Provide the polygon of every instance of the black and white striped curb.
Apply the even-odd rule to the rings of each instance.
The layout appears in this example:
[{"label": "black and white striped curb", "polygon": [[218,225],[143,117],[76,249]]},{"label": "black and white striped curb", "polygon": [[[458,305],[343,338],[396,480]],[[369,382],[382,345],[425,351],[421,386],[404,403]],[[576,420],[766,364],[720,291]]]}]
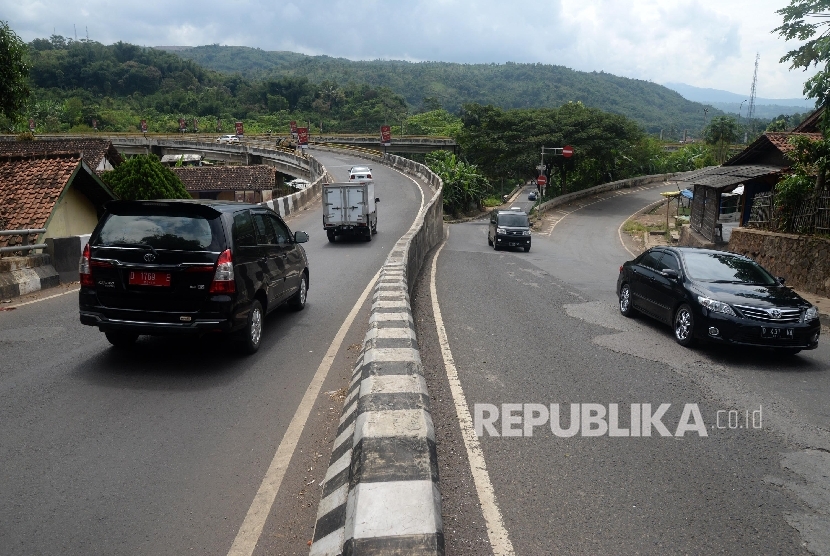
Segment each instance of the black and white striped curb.
[{"label": "black and white striped curb", "polygon": [[[430,183],[437,191],[410,229],[394,246],[374,287],[370,320],[361,353],[356,362],[337,432],[329,467],[324,480],[310,556],[390,555],[443,556],[444,544],[435,437],[429,399],[412,318],[409,289],[430,247],[440,241],[442,214],[442,184],[437,176]],[[407,173],[417,175],[423,168],[406,168]]]},{"label": "black and white striped curb", "polygon": [[328,470],[323,483],[323,492],[311,551],[311,555],[386,554],[443,554],[443,536],[434,431],[429,406],[429,398],[416,341],[403,263],[386,265],[375,287],[369,328],[364,341],[364,348],[356,363]]},{"label": "black and white striped curb", "polygon": [[0,260],[0,299],[9,299],[59,285],[60,281],[59,275],[52,264],[49,254],[35,254],[22,257],[7,257]]}]

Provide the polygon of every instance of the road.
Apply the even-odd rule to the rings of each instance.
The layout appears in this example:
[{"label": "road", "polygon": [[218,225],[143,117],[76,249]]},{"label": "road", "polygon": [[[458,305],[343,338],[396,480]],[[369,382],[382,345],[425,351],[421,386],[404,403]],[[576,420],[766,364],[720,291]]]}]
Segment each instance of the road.
[{"label": "road", "polygon": [[[408,230],[422,203],[420,187],[391,169],[376,164],[375,179],[380,200],[379,233],[370,241],[327,243],[319,204],[287,221],[292,230],[306,230],[312,238],[305,246],[311,266],[308,306],[298,314],[281,308],[266,319],[260,352],[248,358],[238,356],[225,341],[185,341],[142,337],[128,354],[111,348],[99,330],[78,323],[77,294],[69,294],[0,312],[0,480],[0,554],[227,554],[311,381],[342,324],[400,236]],[[242,547],[256,554],[307,554],[316,515],[320,480],[325,472],[341,403],[332,392],[345,386],[368,323],[368,302],[349,328],[298,441],[273,506],[259,507],[268,517],[259,541]],[[314,153],[338,179],[347,179],[349,166],[366,162],[340,154]]]},{"label": "road", "polygon": [[[629,216],[658,197],[661,186],[611,194],[549,212],[541,232],[534,234],[532,252],[495,251],[486,244],[487,220],[450,225],[448,239],[437,255],[434,285],[439,311],[430,293],[430,260],[413,297],[415,320],[432,398],[442,489],[447,554],[492,554],[521,554],[830,554],[830,410],[830,343],[825,335],[818,349],[788,359],[749,349],[680,348],[668,327],[643,319],[630,320],[619,316],[614,289],[620,263],[633,257],[621,245],[617,229]],[[649,416],[663,403],[671,404],[662,419],[671,436],[650,427],[651,437],[591,436],[583,427],[572,437],[554,434],[548,422],[532,429],[533,436],[523,435],[527,420],[541,414],[513,409],[519,436],[505,436],[504,420],[494,420],[493,435],[481,425],[481,461],[473,451],[474,469],[485,469],[494,493],[494,507],[479,508],[482,490],[471,472],[458,415],[459,402],[445,371],[455,367],[464,397],[460,406],[473,416],[488,403],[504,415],[507,404],[558,404],[563,429],[570,422],[570,404],[599,404],[606,413],[616,404],[620,427],[628,428],[633,404],[650,404]],[[674,437],[687,404],[696,404],[705,430]],[[442,355],[436,326],[444,324],[451,362]],[[499,521],[508,540],[492,534]]]}]

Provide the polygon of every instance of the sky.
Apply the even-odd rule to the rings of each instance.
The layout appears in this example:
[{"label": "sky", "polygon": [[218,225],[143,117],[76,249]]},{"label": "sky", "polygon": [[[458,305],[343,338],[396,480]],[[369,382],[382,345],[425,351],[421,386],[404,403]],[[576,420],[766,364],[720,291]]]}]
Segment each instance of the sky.
[{"label": "sky", "polygon": [[767,98],[802,98],[803,82],[814,73],[791,69],[779,59],[799,44],[785,41],[771,31],[783,21],[776,11],[788,5],[788,0],[474,0],[281,0],[207,0],[193,1],[165,0],[0,0],[0,16],[25,42],[54,34],[72,38],[87,38],[106,44],[122,41],[145,46],[234,45],[360,60],[395,60],[470,63],[537,63],[561,65],[577,70],[602,72],[660,83],[677,82],[749,95],[757,52],[760,56],[756,96]]}]

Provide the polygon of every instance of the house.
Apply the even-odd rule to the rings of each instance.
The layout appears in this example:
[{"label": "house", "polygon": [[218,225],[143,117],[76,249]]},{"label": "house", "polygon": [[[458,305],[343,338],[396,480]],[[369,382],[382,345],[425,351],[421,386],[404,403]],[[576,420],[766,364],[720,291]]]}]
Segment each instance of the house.
[{"label": "house", "polygon": [[170,168],[182,181],[187,191],[195,198],[224,200],[256,203],[268,201],[283,194],[283,178],[274,167],[265,165],[253,165],[249,166],[228,166],[176,167]]},{"label": "house", "polygon": [[[84,235],[91,233],[103,211],[103,204],[117,197],[103,182],[79,152],[54,152],[34,154],[0,154],[0,229],[12,230],[31,229],[46,229],[45,233],[29,238],[29,243],[42,243],[48,238],[59,238]],[[0,246],[20,245],[22,237],[18,236],[0,236]]]},{"label": "house", "polygon": [[49,153],[65,153],[69,152],[78,153],[84,160],[87,166],[99,175],[104,171],[111,170],[124,160],[109,140],[101,139],[93,139],[39,139],[31,141],[18,141],[12,140],[0,141],[0,155],[23,155]]}]

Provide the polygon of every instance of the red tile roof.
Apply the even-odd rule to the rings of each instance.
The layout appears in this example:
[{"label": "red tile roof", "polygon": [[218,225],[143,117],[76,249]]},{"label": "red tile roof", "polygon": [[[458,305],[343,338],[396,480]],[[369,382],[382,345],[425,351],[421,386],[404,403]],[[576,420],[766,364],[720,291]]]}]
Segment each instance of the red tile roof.
[{"label": "red tile roof", "polygon": [[33,141],[0,141],[0,155],[15,155],[46,154],[71,152],[81,155],[88,166],[95,171],[105,156],[114,167],[124,161],[110,141],[103,139],[37,139]]},{"label": "red tile roof", "polygon": [[822,138],[822,133],[786,132],[768,132],[764,134],[774,146],[783,153],[789,152],[793,150],[792,146],[789,142],[790,137],[795,136],[805,136],[813,140],[818,140]]},{"label": "red tile roof", "polygon": [[[0,229],[35,229],[44,227],[59,197],[81,162],[80,156],[75,153],[56,153],[40,156],[0,155]],[[0,244],[6,245],[10,236],[0,236]],[[12,235],[12,244],[19,244],[20,238]]]},{"label": "red tile roof", "polygon": [[175,167],[171,168],[181,180],[188,191],[252,191],[272,190],[277,188],[276,168],[265,165],[253,165],[249,166],[212,166],[190,167]]}]

